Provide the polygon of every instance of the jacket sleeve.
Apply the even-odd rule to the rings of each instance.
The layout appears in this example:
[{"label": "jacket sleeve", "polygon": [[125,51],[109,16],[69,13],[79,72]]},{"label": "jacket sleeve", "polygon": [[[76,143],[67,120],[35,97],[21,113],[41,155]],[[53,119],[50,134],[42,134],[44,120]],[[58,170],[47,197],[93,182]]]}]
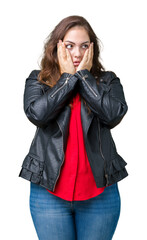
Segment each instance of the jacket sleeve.
[{"label": "jacket sleeve", "polygon": [[26,115],[30,121],[34,124],[39,127],[44,127],[50,120],[54,119],[65,105],[66,101],[69,99],[78,79],[77,77],[71,74],[65,73],[63,73],[57,83],[54,87],[50,88],[44,93],[42,84],[37,80],[38,72],[39,71],[35,70],[30,73],[30,74],[25,83],[24,98],[24,110]]},{"label": "jacket sleeve", "polygon": [[126,113],[128,109],[127,103],[126,103],[122,85],[121,84],[119,79],[114,72],[105,72],[105,75],[100,79],[100,83],[98,85],[96,81],[96,80],[92,74],[86,69],[77,72],[76,74],[79,79],[79,91],[80,95],[84,98],[90,108],[92,112],[98,116],[101,122],[107,125],[111,128],[115,127],[121,121],[123,117]]}]

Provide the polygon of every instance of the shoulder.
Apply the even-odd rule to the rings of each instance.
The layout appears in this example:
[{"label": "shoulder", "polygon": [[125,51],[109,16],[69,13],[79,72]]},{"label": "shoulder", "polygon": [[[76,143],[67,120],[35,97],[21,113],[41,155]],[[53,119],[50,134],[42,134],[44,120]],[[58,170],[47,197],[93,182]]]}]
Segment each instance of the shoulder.
[{"label": "shoulder", "polygon": [[100,78],[100,82],[102,82],[103,84],[103,82],[107,84],[110,84],[112,80],[113,81],[115,79],[119,79],[116,74],[112,71],[102,71],[101,74]]},{"label": "shoulder", "polygon": [[38,80],[38,76],[40,72],[40,70],[33,70],[26,79],[26,83],[29,84],[40,84],[40,82]]},{"label": "shoulder", "polygon": [[30,87],[36,87],[37,85],[37,87],[41,85],[41,84],[38,80],[38,76],[40,72],[40,70],[33,70],[26,79],[25,83],[27,88]]},{"label": "shoulder", "polygon": [[101,74],[101,78],[106,78],[104,79],[111,78],[115,78],[118,76],[112,71],[102,71]]},{"label": "shoulder", "polygon": [[37,78],[41,70],[32,70],[34,71],[30,71],[32,72],[30,73],[28,78]]},{"label": "shoulder", "polygon": [[43,90],[43,92],[47,91],[49,88],[50,87],[46,85],[39,81],[38,76],[41,71],[42,70],[33,70],[29,75],[26,80],[26,86],[28,87],[32,86],[30,87],[35,87],[39,88],[38,87]]}]

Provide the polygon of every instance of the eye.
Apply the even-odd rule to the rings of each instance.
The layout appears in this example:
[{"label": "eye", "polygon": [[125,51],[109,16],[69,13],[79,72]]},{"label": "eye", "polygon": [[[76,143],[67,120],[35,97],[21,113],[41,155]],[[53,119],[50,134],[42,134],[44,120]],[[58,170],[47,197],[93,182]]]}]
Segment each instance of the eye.
[{"label": "eye", "polygon": [[67,44],[66,47],[67,49],[71,49],[72,48],[72,44]]},{"label": "eye", "polygon": [[86,49],[90,46],[86,44],[82,45],[83,50],[84,49]]}]

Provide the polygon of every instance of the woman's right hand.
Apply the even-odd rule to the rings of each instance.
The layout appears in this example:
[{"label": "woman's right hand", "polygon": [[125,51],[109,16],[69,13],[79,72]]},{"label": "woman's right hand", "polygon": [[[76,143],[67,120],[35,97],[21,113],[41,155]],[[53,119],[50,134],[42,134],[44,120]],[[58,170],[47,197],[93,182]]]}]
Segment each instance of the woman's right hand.
[{"label": "woman's right hand", "polygon": [[72,59],[68,50],[69,49],[66,49],[65,45],[60,39],[59,42],[57,45],[57,53],[60,70],[61,75],[62,73],[67,72],[65,73],[75,74],[76,71],[72,61]]}]

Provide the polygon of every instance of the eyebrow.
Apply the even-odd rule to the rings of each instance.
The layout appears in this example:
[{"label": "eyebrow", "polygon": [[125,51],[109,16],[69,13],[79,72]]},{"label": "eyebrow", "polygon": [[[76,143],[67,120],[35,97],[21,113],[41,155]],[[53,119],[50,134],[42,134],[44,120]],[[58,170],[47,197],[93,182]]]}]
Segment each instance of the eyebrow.
[{"label": "eyebrow", "polygon": [[[75,44],[75,43],[69,40],[68,40],[64,42],[68,42],[74,44]],[[80,44],[90,43],[90,41],[86,41]]]}]

